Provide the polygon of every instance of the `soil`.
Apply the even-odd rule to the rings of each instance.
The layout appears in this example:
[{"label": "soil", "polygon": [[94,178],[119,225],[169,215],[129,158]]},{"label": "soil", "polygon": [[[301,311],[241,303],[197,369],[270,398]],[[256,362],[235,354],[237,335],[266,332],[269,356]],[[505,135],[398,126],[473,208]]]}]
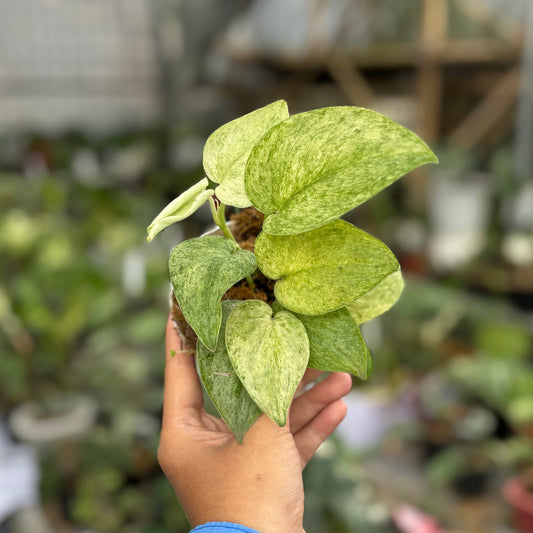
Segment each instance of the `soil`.
[{"label": "soil", "polygon": [[[256,238],[262,227],[264,215],[252,207],[251,207],[230,215],[231,230],[241,248],[253,252]],[[251,287],[245,279],[237,283],[224,294],[223,299],[245,300],[256,299],[272,304],[274,300],[274,287],[275,281],[267,278],[257,269],[252,277],[256,287]],[[197,336],[185,319],[173,293],[171,299],[171,313],[178,332],[188,349],[196,350]]]}]

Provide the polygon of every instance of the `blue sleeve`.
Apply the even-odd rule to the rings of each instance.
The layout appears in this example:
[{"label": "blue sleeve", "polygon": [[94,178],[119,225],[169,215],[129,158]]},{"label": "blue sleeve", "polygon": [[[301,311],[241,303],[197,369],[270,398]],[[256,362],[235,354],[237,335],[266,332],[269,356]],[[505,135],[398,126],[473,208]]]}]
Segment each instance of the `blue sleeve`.
[{"label": "blue sleeve", "polygon": [[200,525],[193,529],[190,533],[234,533],[238,532],[243,533],[260,533],[253,529],[237,524],[225,522],[210,522],[205,524]]}]

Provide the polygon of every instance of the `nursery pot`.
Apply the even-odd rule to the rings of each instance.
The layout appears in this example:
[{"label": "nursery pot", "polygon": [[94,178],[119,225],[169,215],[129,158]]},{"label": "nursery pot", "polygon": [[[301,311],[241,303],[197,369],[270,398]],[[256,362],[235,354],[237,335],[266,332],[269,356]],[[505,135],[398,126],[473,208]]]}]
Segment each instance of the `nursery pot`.
[{"label": "nursery pot", "polygon": [[430,260],[434,268],[439,271],[450,271],[467,263],[482,250],[484,243],[486,230],[489,222],[491,193],[490,188],[490,176],[480,173],[470,173],[462,179],[446,172],[440,172],[431,183],[429,201],[429,214],[431,229],[431,236],[429,244],[429,250]]},{"label": "nursery pot", "polygon": [[85,395],[74,394],[62,396],[51,401],[44,410],[43,404],[35,401],[23,403],[14,408],[9,419],[9,426],[12,433],[18,440],[34,445],[42,445],[80,437],[87,433],[94,423],[97,413],[97,405],[94,399]]},{"label": "nursery pot", "polygon": [[524,533],[533,533],[533,467],[523,473],[509,479],[504,485],[502,489],[503,497],[513,509],[513,524],[517,532]]}]

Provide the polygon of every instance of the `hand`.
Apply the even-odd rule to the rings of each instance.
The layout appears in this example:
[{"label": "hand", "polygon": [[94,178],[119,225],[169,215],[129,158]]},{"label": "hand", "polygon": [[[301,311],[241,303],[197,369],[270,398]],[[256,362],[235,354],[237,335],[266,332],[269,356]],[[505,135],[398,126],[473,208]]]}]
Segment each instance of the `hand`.
[{"label": "hand", "polygon": [[[202,390],[196,371],[193,352],[185,349],[169,317],[166,330],[166,358],[163,418],[158,458],[160,465],[175,491],[193,527],[211,521],[223,521],[239,523],[264,533],[303,533],[304,494],[302,479],[302,470],[323,441],[332,433],[346,415],[346,406],[341,399],[352,388],[349,374],[333,373],[295,398],[290,406],[288,426],[280,427],[263,414],[246,433],[242,444],[238,443],[223,420],[207,414],[204,408]],[[299,387],[300,391],[317,379],[321,372],[308,368]]]}]

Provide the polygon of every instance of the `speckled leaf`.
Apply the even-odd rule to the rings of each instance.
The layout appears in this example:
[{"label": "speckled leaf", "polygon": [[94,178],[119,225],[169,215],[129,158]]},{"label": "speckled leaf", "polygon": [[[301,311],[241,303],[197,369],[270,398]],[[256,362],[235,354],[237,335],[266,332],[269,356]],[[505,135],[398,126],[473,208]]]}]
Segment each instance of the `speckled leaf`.
[{"label": "speckled leaf", "polygon": [[242,208],[252,205],[244,189],[244,173],[247,160],[252,149],[259,139],[272,127],[289,116],[286,101],[280,100],[243,116],[224,125],[215,131],[207,140],[204,148],[203,163],[206,174],[213,181],[220,184],[216,189],[216,194],[219,199],[226,204]]},{"label": "speckled leaf", "polygon": [[221,298],[228,289],[246,276],[254,272],[256,268],[254,253],[240,249],[236,243],[227,238],[219,236],[205,236],[181,242],[171,252],[169,262],[170,276],[174,293],[184,316],[203,344],[210,350],[214,350],[221,323]]},{"label": "speckled leaf", "polygon": [[361,324],[378,316],[385,312],[393,306],[399,298],[403,290],[404,284],[401,271],[396,271],[381,281],[376,287],[353,302],[347,305],[348,310],[356,321]]},{"label": "speckled leaf", "polygon": [[268,277],[278,281],[274,289],[276,298],[290,311],[307,315],[320,315],[344,307],[372,289],[383,279],[400,268],[393,254],[382,242],[345,221],[336,220],[320,228],[301,234],[286,236],[275,236],[262,232],[256,240],[255,251],[258,267]]},{"label": "speckled leaf", "polygon": [[245,433],[257,419],[262,412],[249,396],[235,372],[227,353],[225,341],[226,322],[231,311],[241,302],[236,300],[223,300],[222,305],[222,323],[215,352],[211,353],[201,342],[197,342],[197,354],[196,359],[198,372],[202,382],[210,398],[222,417],[234,434],[238,442],[242,442]]},{"label": "speckled leaf", "polygon": [[363,339],[358,325],[345,307],[332,312],[317,316],[296,315],[304,325],[309,339],[310,355],[308,366],[314,368],[327,371],[347,372],[365,380],[367,376],[367,360],[369,356],[368,349]]},{"label": "speckled leaf", "polygon": [[147,228],[147,240],[150,241],[161,231],[172,224],[186,218],[196,211],[209,197],[213,196],[214,192],[212,189],[207,189],[209,182],[206,177],[199,182],[191,187],[166,206]]},{"label": "speckled leaf", "polygon": [[304,326],[295,316],[288,312],[281,311],[272,316],[272,308],[267,304],[258,300],[247,300],[239,304],[229,316],[226,328],[226,344],[229,357],[238,376],[253,400],[267,416],[281,426],[285,425],[288,410],[295,391],[306,369],[309,357],[309,343]]},{"label": "speckled leaf", "polygon": [[251,152],[245,171],[245,184],[247,195],[258,210],[267,215],[263,227],[264,232],[276,235],[296,234],[319,227],[335,219],[373,196],[409,171],[425,163],[437,162],[435,155],[415,134],[380,114],[359,107],[329,107],[295,115],[273,127],[264,135]]}]

